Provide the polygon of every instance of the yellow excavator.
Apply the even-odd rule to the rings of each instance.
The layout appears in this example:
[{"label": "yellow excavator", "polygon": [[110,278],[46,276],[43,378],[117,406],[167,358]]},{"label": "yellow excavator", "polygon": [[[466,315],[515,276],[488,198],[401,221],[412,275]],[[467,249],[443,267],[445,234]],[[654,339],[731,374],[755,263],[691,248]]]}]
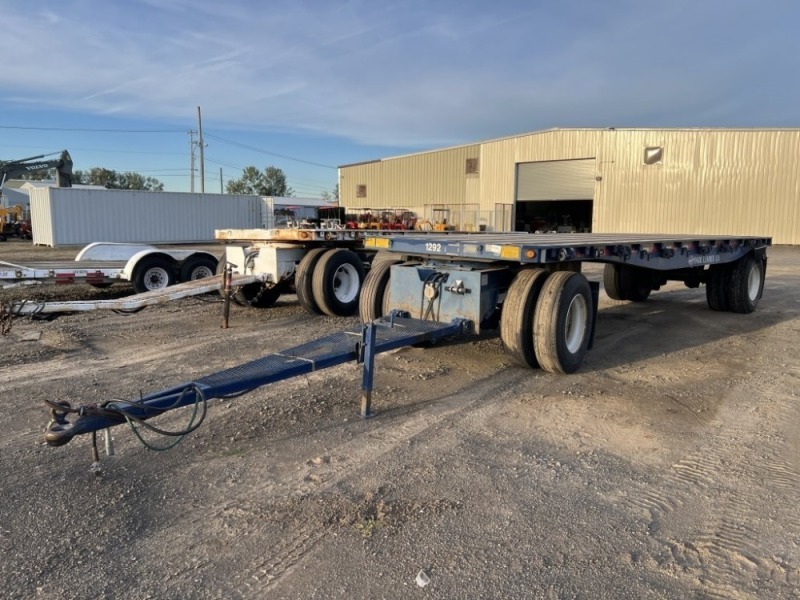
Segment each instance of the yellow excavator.
[{"label": "yellow excavator", "polygon": [[0,241],[6,241],[8,236],[26,237],[24,233],[30,229],[23,220],[24,210],[21,205],[15,205],[8,207],[4,207],[0,204]]}]

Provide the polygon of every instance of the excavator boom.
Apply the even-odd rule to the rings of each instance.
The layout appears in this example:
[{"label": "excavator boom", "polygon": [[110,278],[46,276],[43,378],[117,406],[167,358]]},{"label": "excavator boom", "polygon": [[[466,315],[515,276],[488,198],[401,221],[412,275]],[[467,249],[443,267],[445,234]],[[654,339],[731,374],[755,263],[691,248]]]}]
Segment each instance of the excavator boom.
[{"label": "excavator boom", "polygon": [[64,149],[58,159],[46,160],[38,160],[45,157],[45,155],[40,155],[13,161],[0,161],[0,190],[7,180],[21,176],[29,173],[53,169],[56,169],[56,181],[57,187],[72,187],[72,174],[73,162],[68,152]]}]

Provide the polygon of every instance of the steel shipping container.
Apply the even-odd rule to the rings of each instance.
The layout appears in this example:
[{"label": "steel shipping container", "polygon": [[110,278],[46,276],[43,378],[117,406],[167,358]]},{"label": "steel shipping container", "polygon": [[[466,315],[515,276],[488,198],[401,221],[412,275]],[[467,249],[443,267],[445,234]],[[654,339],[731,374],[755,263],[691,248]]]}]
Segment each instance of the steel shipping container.
[{"label": "steel shipping container", "polygon": [[34,245],[55,246],[88,244],[94,242],[187,243],[215,242],[215,229],[258,228],[263,226],[268,203],[258,196],[117,190],[92,190],[72,188],[38,188],[30,191],[31,217]]}]

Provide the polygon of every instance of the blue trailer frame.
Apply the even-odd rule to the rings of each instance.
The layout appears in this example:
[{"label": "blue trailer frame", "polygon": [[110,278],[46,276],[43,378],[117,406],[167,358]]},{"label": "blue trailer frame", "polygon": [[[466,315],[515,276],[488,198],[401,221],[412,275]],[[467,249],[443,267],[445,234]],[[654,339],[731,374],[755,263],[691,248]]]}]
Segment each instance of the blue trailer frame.
[{"label": "blue trailer frame", "polygon": [[447,322],[458,317],[471,323],[475,331],[500,326],[500,334],[507,349],[522,365],[567,374],[577,369],[594,338],[599,283],[590,282],[580,273],[582,262],[605,263],[603,281],[606,292],[612,299],[641,302],[669,281],[680,281],[693,289],[705,284],[708,304],[712,310],[751,313],[762,296],[767,261],[766,249],[771,243],[770,237],[637,234],[539,234],[517,233],[457,234],[406,234],[402,236],[370,236],[364,246],[386,253],[387,259],[373,268],[364,283],[361,298],[361,316],[364,321],[379,317],[388,309],[407,311],[414,318]]},{"label": "blue trailer frame", "polygon": [[521,365],[557,373],[571,373],[578,369],[594,338],[600,284],[588,281],[580,272],[581,262],[605,262],[604,287],[611,298],[641,302],[668,280],[682,280],[689,288],[704,285],[711,310],[752,313],[761,297],[766,273],[766,249],[771,243],[770,237],[579,234],[406,234],[367,237],[366,247],[389,252],[379,261],[377,256],[360,292],[359,311],[364,326],[325,337],[131,401],[117,400],[75,407],[63,402],[49,402],[51,418],[44,439],[51,446],[65,445],[77,435],[92,433],[95,461],[97,465],[96,432],[123,423],[140,423],[171,410],[190,405],[202,408],[200,420],[179,434],[191,433],[202,421],[208,399],[229,398],[270,383],[354,360],[364,364],[361,395],[361,416],[370,416],[375,354],[396,348],[433,341],[467,331],[479,332],[482,326],[498,326],[506,350]]}]

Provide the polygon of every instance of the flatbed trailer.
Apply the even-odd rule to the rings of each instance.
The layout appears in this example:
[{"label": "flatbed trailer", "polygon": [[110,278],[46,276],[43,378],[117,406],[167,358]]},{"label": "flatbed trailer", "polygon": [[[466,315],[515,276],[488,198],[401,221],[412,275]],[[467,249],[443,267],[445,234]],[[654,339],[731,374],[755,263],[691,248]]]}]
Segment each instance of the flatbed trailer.
[{"label": "flatbed trailer", "polygon": [[106,287],[115,283],[130,282],[137,293],[144,293],[163,289],[178,282],[184,282],[215,275],[218,263],[218,258],[206,250],[195,248],[178,248],[136,244],[97,242],[84,247],[73,261],[27,261],[23,263],[0,261],[0,288],[46,283],[59,284],[76,284],[83,283],[97,287]]},{"label": "flatbed trailer", "polygon": [[368,238],[365,245],[395,254],[395,260],[384,261],[366,279],[360,301],[360,315],[365,322],[381,316],[391,309],[407,311],[412,317],[445,321],[458,317],[473,323],[475,331],[499,323],[501,336],[507,350],[522,365],[566,374],[577,370],[593,340],[600,284],[589,282],[580,272],[583,262],[605,263],[603,285],[612,299],[642,302],[668,281],[682,281],[690,289],[705,285],[708,305],[712,310],[752,313],[762,295],[767,262],[766,249],[771,243],[770,237],[606,234],[489,234],[479,237],[454,234],[417,236],[413,235]]},{"label": "flatbed trailer", "polygon": [[131,400],[116,400],[76,407],[57,401],[48,402],[51,416],[44,439],[51,446],[61,446],[81,434],[92,433],[94,464],[98,464],[96,432],[124,422],[142,424],[147,420],[183,406],[195,405],[189,425],[179,435],[192,433],[204,418],[206,402],[212,398],[229,398],[266,384],[353,360],[364,363],[361,396],[361,415],[369,417],[375,353],[498,325],[505,350],[522,366],[564,374],[576,371],[593,342],[600,283],[588,281],[580,272],[583,261],[605,263],[603,283],[610,298],[640,302],[669,280],[683,281],[690,289],[704,285],[710,310],[752,313],[762,296],[770,237],[561,234],[414,235],[367,236],[365,246],[391,253],[370,270],[358,300],[362,328],[330,335],[231,369]]}]

